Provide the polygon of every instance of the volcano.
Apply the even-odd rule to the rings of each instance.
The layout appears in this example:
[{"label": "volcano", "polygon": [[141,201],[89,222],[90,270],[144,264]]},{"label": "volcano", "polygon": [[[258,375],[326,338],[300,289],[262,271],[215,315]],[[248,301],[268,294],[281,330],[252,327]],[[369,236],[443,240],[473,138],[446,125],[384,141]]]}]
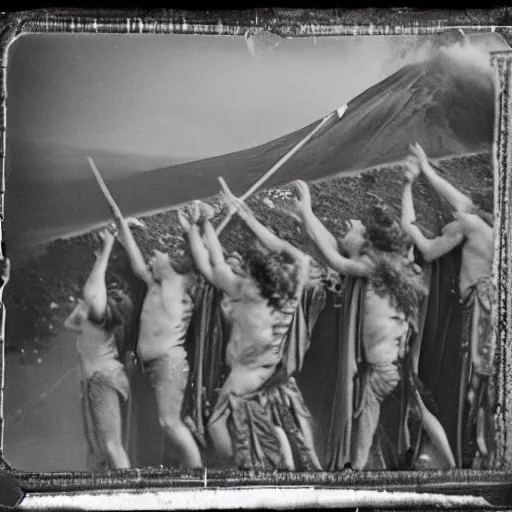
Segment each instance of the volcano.
[{"label": "volcano", "polygon": [[[406,66],[351,100],[342,119],[301,150],[267,182],[266,187],[275,187],[297,179],[312,181],[340,174],[347,174],[404,159],[410,142],[419,142],[431,158],[490,151],[493,142],[495,90],[493,72],[490,66],[487,40],[485,50],[472,43],[438,48],[426,59]],[[244,192],[288,151],[317,125],[318,120],[303,128],[260,146],[220,156],[108,180],[107,184],[125,215],[137,215],[166,209],[190,200],[215,195],[219,189],[217,177],[222,175],[236,194]],[[110,215],[92,174],[90,179],[53,185],[41,183],[15,183],[15,176],[7,181],[6,210],[6,229],[7,249],[10,257],[33,244],[44,242],[82,230],[109,219]]]}]

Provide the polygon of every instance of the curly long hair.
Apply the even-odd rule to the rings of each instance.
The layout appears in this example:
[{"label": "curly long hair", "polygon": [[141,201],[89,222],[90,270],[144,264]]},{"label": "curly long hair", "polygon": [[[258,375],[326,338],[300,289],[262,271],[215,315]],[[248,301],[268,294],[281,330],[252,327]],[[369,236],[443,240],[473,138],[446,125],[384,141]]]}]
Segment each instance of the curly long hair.
[{"label": "curly long hair", "polygon": [[131,298],[127,292],[115,286],[111,286],[108,290],[108,297],[115,303],[117,311],[121,317],[122,323],[127,323],[131,320],[130,316],[132,312],[133,303]]},{"label": "curly long hair", "polygon": [[196,292],[200,285],[200,278],[196,267],[194,261],[190,247],[188,243],[188,236],[185,234],[183,241],[176,249],[173,254],[169,252],[166,253],[169,255],[169,263],[173,270],[178,274],[187,277],[186,286],[186,291],[191,297],[195,297]]},{"label": "curly long hair", "polygon": [[201,283],[201,279],[192,262],[193,261],[185,256],[171,256],[170,261],[171,266],[177,274],[184,276],[186,280],[185,291],[193,300],[195,300],[197,291],[199,290]]},{"label": "curly long hair", "polygon": [[363,221],[365,228],[365,238],[369,245],[376,250],[384,252],[392,252],[406,255],[412,244],[412,239],[403,230],[388,208],[381,205],[377,205],[371,207],[366,214]]},{"label": "curly long hair", "polygon": [[413,323],[417,318],[421,302],[428,292],[420,267],[413,262],[409,261],[407,257],[409,251],[412,246],[412,240],[402,229],[400,225],[385,206],[375,206],[369,210],[365,220],[365,232],[366,244],[362,252],[370,256],[375,265],[371,275],[369,281],[376,293],[381,297],[388,296],[395,308],[404,313]]},{"label": "curly long hair", "polygon": [[267,300],[270,307],[279,309],[295,297],[298,285],[299,268],[295,260],[288,254],[284,252],[276,252],[264,251],[256,247],[244,251],[243,258],[249,274],[256,282],[262,297]]},{"label": "curly long hair", "polygon": [[374,258],[375,266],[369,279],[371,285],[375,292],[381,297],[388,296],[393,306],[406,315],[406,316],[414,325],[418,317],[421,301],[428,295],[428,290],[422,273],[418,266],[413,263],[389,254],[381,253]]}]

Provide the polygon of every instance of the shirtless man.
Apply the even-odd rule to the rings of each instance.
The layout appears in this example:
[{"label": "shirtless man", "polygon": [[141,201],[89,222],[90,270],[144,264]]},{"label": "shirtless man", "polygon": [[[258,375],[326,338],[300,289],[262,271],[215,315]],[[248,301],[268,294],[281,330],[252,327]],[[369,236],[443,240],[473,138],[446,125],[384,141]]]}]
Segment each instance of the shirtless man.
[{"label": "shirtless man", "polygon": [[109,258],[115,241],[114,236],[106,229],[99,235],[103,242],[102,250],[96,252],[96,261],[83,289],[83,299],[79,299],[77,306],[65,322],[65,328],[79,333],[77,340],[77,349],[80,356],[82,375],[82,402],[86,437],[89,445],[89,457],[96,459],[93,470],[105,465],[113,469],[130,468],[130,462],[122,444],[122,427],[121,400],[127,400],[129,393],[129,382],[123,366],[119,359],[118,348],[115,341],[115,330],[128,321],[133,309],[131,301],[126,294],[118,290],[107,291],[105,276]]},{"label": "shirtless man", "polygon": [[[379,423],[380,407],[385,398],[391,395],[401,380],[400,364],[409,350],[409,339],[416,326],[416,318],[421,298],[426,293],[421,280],[408,258],[410,243],[395,221],[371,218],[366,226],[359,220],[348,221],[348,229],[343,239],[338,242],[313,213],[308,186],[302,180],[295,183],[295,192],[297,196],[296,207],[308,233],[330,266],[342,275],[361,278],[365,281],[362,342],[366,367],[364,373],[366,377],[362,403],[354,414],[350,461],[352,469],[359,470],[364,469],[368,462],[373,441]],[[455,462],[445,432],[439,422],[425,406],[417,390],[414,396],[421,412],[424,428],[449,467],[455,467]],[[404,291],[394,293],[385,285],[390,279],[403,281],[396,289]],[[339,460],[332,469],[342,469],[336,466],[347,463]],[[384,273],[388,279],[382,279]]]},{"label": "shirtless man", "polygon": [[188,383],[189,368],[186,351],[183,346],[194,308],[195,277],[190,269],[181,268],[178,262],[170,259],[168,254],[155,250],[148,266],[134,239],[127,222],[118,210],[113,209],[121,240],[128,254],[134,273],[145,282],[148,288],[141,313],[138,346],[138,354],[148,375],[156,396],[160,424],[170,442],[179,452],[180,460],[184,467],[191,468],[203,467],[200,451],[191,432],[182,419],[182,409],[185,391]]},{"label": "shirtless man", "polygon": [[[491,426],[484,424],[490,420],[489,404],[485,396],[488,385],[488,379],[492,375],[495,349],[495,341],[491,319],[491,311],[495,298],[492,282],[492,263],[494,252],[494,232],[492,222],[493,200],[493,191],[491,187],[485,188],[474,201],[459,191],[435,172],[420,145],[416,144],[410,147],[411,154],[406,161],[407,170],[403,199],[402,227],[413,239],[426,261],[432,261],[448,253],[456,247],[462,244],[462,255],[459,282],[459,291],[465,307],[465,332],[462,346],[465,360],[461,385],[461,393],[465,394],[470,407],[469,424],[477,423],[477,445],[481,456],[488,455],[493,435]],[[454,220],[444,227],[440,236],[432,239],[427,239],[415,224],[415,215],[413,203],[412,186],[421,171],[431,186],[455,208]],[[460,399],[458,451],[461,450],[464,399]],[[467,392],[469,377],[471,373],[471,381]]]}]

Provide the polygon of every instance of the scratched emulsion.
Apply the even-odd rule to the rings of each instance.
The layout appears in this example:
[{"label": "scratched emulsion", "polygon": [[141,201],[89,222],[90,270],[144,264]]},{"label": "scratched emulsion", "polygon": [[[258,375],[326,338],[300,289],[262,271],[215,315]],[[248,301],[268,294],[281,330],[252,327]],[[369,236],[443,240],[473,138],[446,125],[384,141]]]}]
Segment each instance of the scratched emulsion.
[{"label": "scratched emulsion", "polygon": [[[497,254],[495,262],[495,281],[499,287],[500,299],[497,315],[499,324],[499,339],[502,344],[498,359],[499,373],[497,378],[498,400],[500,404],[496,417],[500,444],[504,460],[511,464],[511,450],[504,444],[512,438],[510,427],[512,423],[510,415],[512,400],[508,391],[512,369],[510,349],[510,337],[506,330],[506,326],[510,324],[511,307],[508,291],[508,287],[511,282],[509,275],[509,264],[508,238],[505,231],[508,227],[508,220],[510,215],[509,198],[511,189],[509,175],[505,170],[510,168],[510,158],[506,151],[507,143],[510,144],[508,130],[503,129],[503,119],[510,119],[510,103],[509,99],[510,77],[510,61],[508,56],[501,59],[497,58],[499,79],[504,89],[498,100],[499,105],[498,110],[501,116],[502,123],[497,122],[497,131],[501,127],[498,149],[498,160],[501,171],[501,179],[497,185],[500,196],[498,207],[502,209],[501,214],[497,217],[500,233]],[[155,22],[147,22],[133,20],[128,22],[126,27],[113,24],[111,32],[175,31],[173,32],[189,31],[191,26],[184,23],[169,23],[169,27],[165,28]],[[238,26],[228,33],[222,25],[213,24],[206,26],[197,24],[191,27],[198,33],[211,32],[216,29],[219,33],[244,34]],[[87,24],[76,22],[66,25],[73,31],[82,32],[93,31],[101,31],[101,24],[96,19]],[[32,29],[39,31],[51,31],[56,29],[55,22],[50,23],[43,21],[32,23]],[[321,29],[303,30],[309,26],[305,23],[296,30],[300,34],[301,30],[309,35],[320,35],[326,32]],[[381,26],[377,33],[390,33],[389,27],[386,32]],[[410,33],[414,30],[410,28],[399,33]],[[346,27],[339,33],[349,33]],[[372,29],[365,32],[372,33]],[[358,28],[364,31],[364,27]],[[508,127],[508,121],[504,125]],[[63,27],[66,23],[62,22]]]},{"label": "scratched emulsion", "polygon": [[512,130],[510,124],[512,117],[512,51],[495,53],[492,60],[498,84],[498,93],[496,97],[495,156],[495,256],[493,268],[494,280],[498,296],[495,318],[497,330],[497,373],[495,382],[497,403],[496,421],[498,453],[496,459],[496,466],[511,469],[512,462],[512,345],[510,328],[512,324],[512,306],[510,290],[512,286],[510,236],[511,202],[512,188],[511,184],[512,168],[511,154]]}]

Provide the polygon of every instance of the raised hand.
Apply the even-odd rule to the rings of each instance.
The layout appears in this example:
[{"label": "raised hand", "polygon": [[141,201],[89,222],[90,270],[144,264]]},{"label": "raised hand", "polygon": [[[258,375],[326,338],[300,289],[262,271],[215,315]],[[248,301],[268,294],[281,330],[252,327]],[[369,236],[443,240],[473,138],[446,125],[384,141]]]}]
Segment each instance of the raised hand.
[{"label": "raised hand", "polygon": [[179,223],[180,223],[182,230],[186,233],[190,230],[191,224],[190,219],[188,215],[188,212],[184,209],[186,208],[180,208],[177,213]]},{"label": "raised hand", "polygon": [[189,231],[191,224],[203,224],[213,218],[214,214],[213,208],[209,205],[199,200],[194,200],[178,211],[178,217],[180,224],[185,232]]},{"label": "raised hand", "polygon": [[146,229],[146,227],[144,223],[140,220],[134,217],[128,217],[125,219],[128,225],[131,226],[137,227],[142,229]]},{"label": "raised hand", "polygon": [[197,200],[194,200],[187,205],[187,209],[188,215],[190,222],[195,223],[199,223],[201,219],[201,209],[200,204],[201,202]]},{"label": "raised hand", "polygon": [[234,195],[231,191],[226,183],[221,176],[219,177],[219,181],[223,190],[222,195],[223,201],[230,211],[236,211],[243,217],[251,214],[250,210],[244,201]]},{"label": "raised hand", "polygon": [[227,184],[223,178],[219,177],[218,179],[221,185],[222,190],[221,194],[224,204],[232,210],[236,210],[236,198],[229,188]]},{"label": "raised hand", "polygon": [[102,242],[104,248],[109,248],[113,247],[115,241],[115,237],[111,230],[107,228],[104,228],[98,235],[100,239]]},{"label": "raised hand", "polygon": [[429,165],[428,158],[425,152],[421,146],[417,143],[416,143],[409,145],[409,148],[413,156],[417,158],[420,165],[422,169]]},{"label": "raised hand", "polygon": [[201,201],[200,200],[198,205],[199,211],[199,221],[202,223],[209,221],[213,218],[214,214],[214,211],[212,207],[206,203]]},{"label": "raised hand", "polygon": [[301,180],[298,180],[293,183],[292,188],[293,191],[296,196],[294,203],[296,208],[301,211],[309,211],[311,208],[311,198],[309,188],[305,182]]},{"label": "raised hand", "polygon": [[115,241],[115,237],[111,230],[108,226],[98,233],[95,234],[94,239],[96,243],[100,243],[102,247],[98,248],[93,251],[96,258],[100,258],[104,253],[109,252],[112,248]]},{"label": "raised hand", "polygon": [[178,210],[178,219],[182,228],[184,232],[188,232],[190,230],[191,224],[196,224],[199,220],[200,215],[200,211],[196,201],[187,204],[183,207]]},{"label": "raised hand", "polygon": [[107,227],[107,228],[114,237],[117,238],[119,235],[119,230],[117,226],[114,221],[114,223],[110,223]]},{"label": "raised hand", "polygon": [[404,174],[405,178],[408,183],[413,183],[418,177],[420,173],[420,168],[419,163],[417,158],[412,156],[408,156],[404,162],[405,170]]}]

